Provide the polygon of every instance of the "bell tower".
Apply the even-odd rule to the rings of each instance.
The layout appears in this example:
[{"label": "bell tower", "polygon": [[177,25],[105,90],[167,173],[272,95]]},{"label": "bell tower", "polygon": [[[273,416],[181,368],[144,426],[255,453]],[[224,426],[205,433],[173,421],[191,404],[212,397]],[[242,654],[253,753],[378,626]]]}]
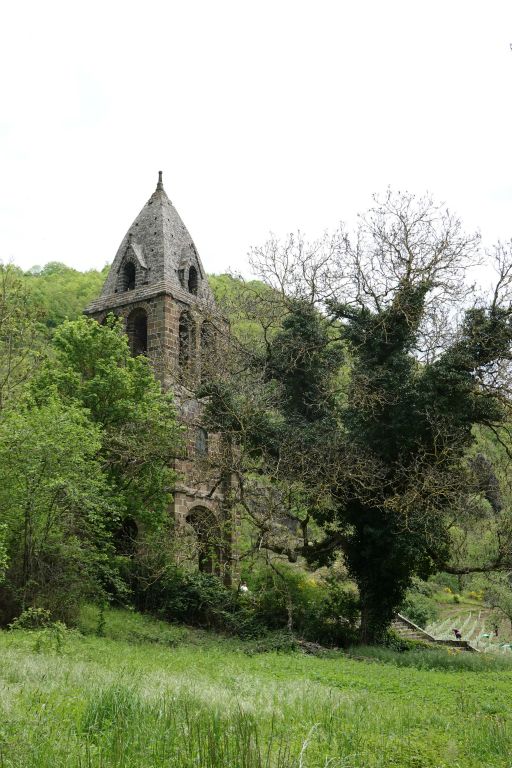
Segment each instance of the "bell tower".
[{"label": "bell tower", "polygon": [[206,345],[211,334],[202,331],[201,317],[211,320],[211,316],[218,315],[202,263],[194,243],[182,220],[164,190],[161,171],[155,190],[125,235],[117,252],[101,294],[86,310],[87,314],[101,321],[111,312],[125,319],[131,347],[134,354],[147,354],[165,390],[180,384],[187,385],[200,376],[201,358],[207,359],[206,349],[201,355],[201,342]]},{"label": "bell tower", "polygon": [[195,397],[194,391],[197,384],[216,363],[218,340],[228,327],[216,307],[197,249],[181,218],[165,192],[160,170],[156,189],[129,228],[120,245],[100,296],[86,308],[85,314],[102,323],[111,312],[124,321],[132,354],[147,356],[163,389],[173,391],[179,419],[186,428],[186,451],[175,463],[178,478],[171,512],[175,516],[177,534],[186,539],[187,532],[195,535],[196,561],[199,569],[214,571],[228,578],[231,571],[231,531],[225,506],[226,482],[215,470],[215,455],[221,456],[222,438],[217,434],[208,434],[202,424],[203,403]]}]

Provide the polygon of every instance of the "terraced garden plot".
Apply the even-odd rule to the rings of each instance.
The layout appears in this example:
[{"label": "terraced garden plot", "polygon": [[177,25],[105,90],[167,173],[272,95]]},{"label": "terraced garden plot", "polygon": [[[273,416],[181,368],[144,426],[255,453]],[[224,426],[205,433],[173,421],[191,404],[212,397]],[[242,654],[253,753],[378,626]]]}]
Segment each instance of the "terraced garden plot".
[{"label": "terraced garden plot", "polygon": [[509,622],[504,620],[499,623],[497,638],[489,624],[490,610],[484,606],[470,605],[443,606],[443,616],[437,621],[426,625],[426,631],[439,639],[454,639],[453,628],[459,629],[464,640],[468,640],[472,645],[480,651],[512,655],[512,636]]}]

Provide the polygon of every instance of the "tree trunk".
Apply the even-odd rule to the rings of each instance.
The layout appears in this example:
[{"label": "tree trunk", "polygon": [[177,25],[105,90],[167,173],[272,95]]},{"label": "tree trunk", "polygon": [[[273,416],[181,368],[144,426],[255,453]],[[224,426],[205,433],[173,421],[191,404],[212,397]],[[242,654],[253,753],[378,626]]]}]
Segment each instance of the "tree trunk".
[{"label": "tree trunk", "polygon": [[361,612],[359,632],[360,642],[364,645],[368,645],[372,644],[373,639],[371,629],[371,613],[367,604],[361,604]]},{"label": "tree trunk", "polygon": [[405,588],[399,588],[395,584],[395,589],[391,589],[389,594],[384,594],[378,589],[379,585],[370,580],[358,584],[360,599],[360,623],[359,634],[361,643],[371,645],[383,642],[386,632],[390,626],[397,610],[403,599],[405,592]]}]

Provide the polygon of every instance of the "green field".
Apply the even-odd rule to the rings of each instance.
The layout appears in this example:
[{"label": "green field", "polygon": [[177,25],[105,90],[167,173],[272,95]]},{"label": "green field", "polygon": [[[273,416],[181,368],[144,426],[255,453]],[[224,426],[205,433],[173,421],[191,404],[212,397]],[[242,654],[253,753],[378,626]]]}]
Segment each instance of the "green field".
[{"label": "green field", "polygon": [[[170,767],[281,768],[408,766],[418,768],[503,767],[512,765],[512,668],[502,659],[434,652],[425,663],[425,652],[414,652],[405,666],[398,666],[408,654],[383,653],[385,661],[357,661],[340,653],[321,658],[298,653],[254,653],[254,646],[148,620],[126,612],[108,612],[105,637],[67,632],[60,652],[51,633],[0,632],[0,768]],[[82,632],[93,632],[95,621],[91,611],[82,619]]]}]

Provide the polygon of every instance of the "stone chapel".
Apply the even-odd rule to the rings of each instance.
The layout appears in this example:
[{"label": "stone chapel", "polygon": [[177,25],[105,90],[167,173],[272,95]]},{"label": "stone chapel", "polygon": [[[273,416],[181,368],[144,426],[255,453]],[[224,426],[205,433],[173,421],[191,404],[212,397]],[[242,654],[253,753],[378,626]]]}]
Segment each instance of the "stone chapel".
[{"label": "stone chapel", "polygon": [[147,356],[164,390],[172,390],[179,418],[185,428],[186,444],[182,456],[174,461],[178,479],[170,512],[175,520],[177,533],[187,542],[187,532],[194,532],[195,561],[200,570],[214,572],[228,580],[232,570],[231,555],[232,545],[226,500],[229,482],[215,471],[215,456],[220,455],[222,435],[208,433],[202,424],[203,403],[193,394],[197,385],[215,365],[220,335],[225,336],[227,326],[216,307],[199,254],[189,233],[163,187],[161,171],[155,190],[126,233],[116,254],[100,297],[88,306],[84,313],[102,323],[111,312],[124,321],[132,354]]}]

